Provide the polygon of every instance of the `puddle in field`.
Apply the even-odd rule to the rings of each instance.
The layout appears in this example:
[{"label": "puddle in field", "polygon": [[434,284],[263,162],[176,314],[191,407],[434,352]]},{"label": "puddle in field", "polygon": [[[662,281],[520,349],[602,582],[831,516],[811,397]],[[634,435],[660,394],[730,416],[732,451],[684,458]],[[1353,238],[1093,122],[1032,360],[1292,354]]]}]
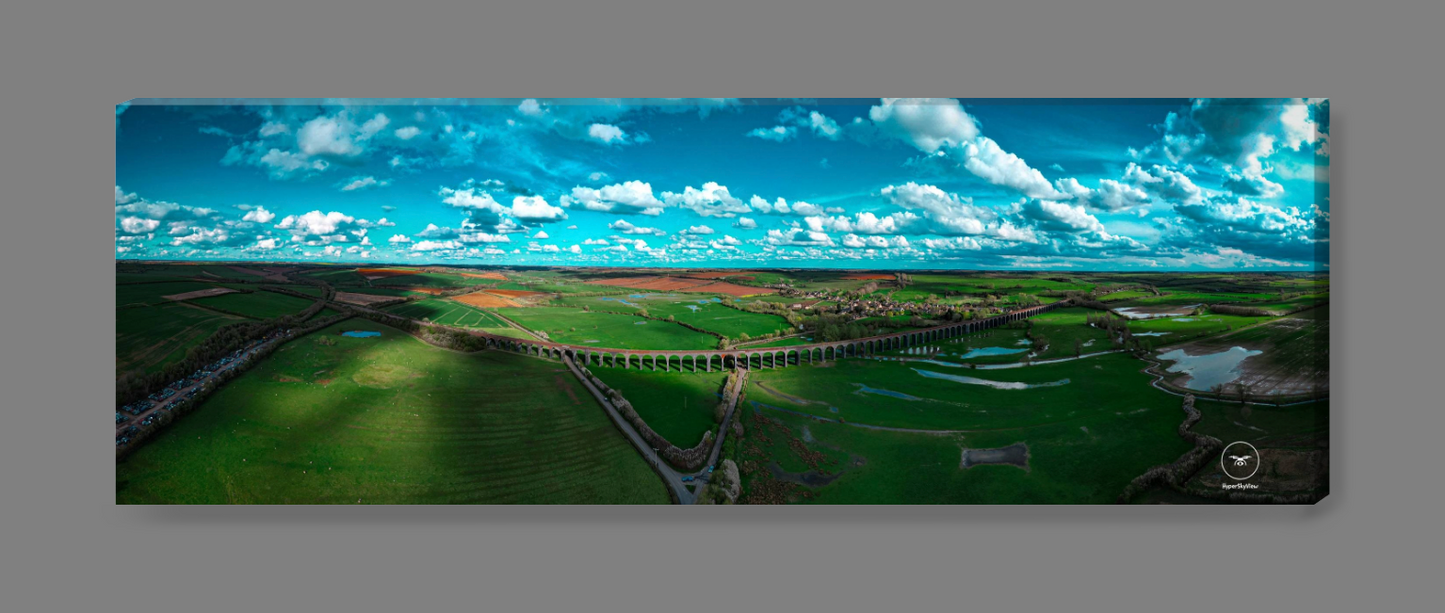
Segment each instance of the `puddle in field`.
[{"label": "puddle in field", "polygon": [[1180,384],[1187,388],[1202,391],[1208,391],[1216,385],[1232,382],[1240,376],[1239,365],[1246,359],[1252,356],[1262,354],[1261,350],[1251,350],[1236,346],[1226,350],[1210,354],[1190,355],[1180,348],[1157,356],[1162,360],[1176,361],[1167,368],[1168,372],[1189,374],[1188,380]]},{"label": "puddle in field", "polygon": [[771,462],[768,467],[773,477],[781,480],[815,488],[828,485],[839,477],[842,473],[824,474],[814,470],[801,473],[796,473],[785,471],[775,462]]},{"label": "puddle in field", "polygon": [[644,325],[648,322],[644,321],[637,321],[639,322],[634,322],[634,325]]},{"label": "puddle in field", "polygon": [[375,331],[345,331],[340,334],[343,336],[355,338],[362,338],[377,337],[381,336],[381,332]]},{"label": "puddle in field", "polygon": [[1130,335],[1138,337],[1157,337],[1167,335],[1172,333],[1169,332],[1134,332]]},{"label": "puddle in field", "polygon": [[586,343],[597,343],[601,341],[594,339],[590,340],[586,340],[582,342]]},{"label": "puddle in field", "polygon": [[1198,304],[1173,307],[1128,307],[1113,309],[1119,314],[1129,319],[1149,319],[1173,317],[1192,313],[1195,307],[1201,306]]},{"label": "puddle in field", "polygon": [[1002,464],[1014,466],[1028,470],[1028,446],[1023,443],[1017,443],[1004,447],[988,449],[962,449],[960,468],[965,469],[984,464]]},{"label": "puddle in field", "polygon": [[695,305],[685,305],[688,309],[695,313],[696,312],[700,310],[700,307],[699,307]]},{"label": "puddle in field", "polygon": [[1018,390],[1062,386],[1071,382],[1067,378],[1052,382],[1032,384],[1020,382],[1003,382],[958,375],[953,375],[915,369],[911,369],[925,377],[929,378],[942,379],[967,384],[988,386],[996,389],[1009,390]]},{"label": "puddle in field", "polygon": [[[1026,348],[987,347],[986,347],[972,349],[958,357],[962,359],[966,359],[983,356],[1008,355],[1022,353],[1030,350]],[[1027,341],[1030,345],[1033,341]]]},{"label": "puddle in field", "polygon": [[600,301],[610,301],[617,302],[629,306],[635,307],[640,306],[621,298],[607,297],[601,297],[597,299]]},{"label": "puddle in field", "polygon": [[870,387],[865,384],[857,383],[852,384],[860,388],[853,393],[857,395],[868,394],[874,394],[912,401],[922,400],[920,398],[898,392]]},{"label": "puddle in field", "polygon": [[1189,322],[1196,321],[1196,319],[1187,317],[1185,318],[1180,318],[1172,319],[1172,321],[1177,322]]}]

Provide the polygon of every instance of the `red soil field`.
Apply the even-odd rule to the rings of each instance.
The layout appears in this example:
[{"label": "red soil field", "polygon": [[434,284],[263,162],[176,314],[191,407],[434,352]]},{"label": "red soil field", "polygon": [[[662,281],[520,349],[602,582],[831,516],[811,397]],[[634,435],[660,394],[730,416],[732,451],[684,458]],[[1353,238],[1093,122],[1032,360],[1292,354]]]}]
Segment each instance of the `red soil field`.
[{"label": "red soil field", "polygon": [[478,292],[452,298],[454,300],[468,305],[485,308],[510,307],[516,307],[520,305],[513,301],[502,297],[493,295],[483,292]]},{"label": "red soil field", "polygon": [[774,289],[750,287],[723,282],[718,282],[695,287],[680,289],[678,291],[688,292],[711,293],[725,294],[733,296],[742,296],[767,295],[777,293]]},{"label": "red soil field", "polygon": [[729,277],[748,279],[753,277],[744,277],[739,275],[751,274],[754,271],[715,271],[713,272],[693,272],[680,275],[685,277],[697,279],[719,279]]},{"label": "red soil field", "polygon": [[357,272],[369,279],[373,279],[415,274],[419,272],[414,270],[366,268],[358,268]]},{"label": "red soil field", "polygon": [[843,276],[842,279],[847,280],[891,280],[895,278],[895,275],[879,274],[857,273]]},{"label": "red soil field", "polygon": [[515,290],[509,290],[495,289],[493,290],[486,290],[487,293],[510,298],[542,295],[546,295],[542,292]]},{"label": "red soil field", "polygon": [[440,295],[444,290],[440,288],[420,287],[409,287],[404,289],[411,291],[433,295]]},{"label": "red soil field", "polygon": [[487,272],[489,273],[460,273],[463,278],[470,278],[494,280],[499,280],[506,281],[506,277],[498,273]]}]

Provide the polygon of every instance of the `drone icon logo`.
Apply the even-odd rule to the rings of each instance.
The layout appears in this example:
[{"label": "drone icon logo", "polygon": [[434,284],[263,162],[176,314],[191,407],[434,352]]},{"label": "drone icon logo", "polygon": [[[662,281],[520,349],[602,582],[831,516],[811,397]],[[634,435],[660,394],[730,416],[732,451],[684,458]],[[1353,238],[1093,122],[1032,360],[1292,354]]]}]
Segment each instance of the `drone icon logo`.
[{"label": "drone icon logo", "polygon": [[[1226,446],[1221,455],[1220,465],[1224,473],[1232,479],[1239,481],[1251,478],[1258,471],[1260,463],[1259,458],[1259,451],[1249,443],[1241,441],[1237,441]],[[1252,465],[1247,474],[1239,470],[1231,470],[1231,468],[1238,469],[1244,469]]]}]

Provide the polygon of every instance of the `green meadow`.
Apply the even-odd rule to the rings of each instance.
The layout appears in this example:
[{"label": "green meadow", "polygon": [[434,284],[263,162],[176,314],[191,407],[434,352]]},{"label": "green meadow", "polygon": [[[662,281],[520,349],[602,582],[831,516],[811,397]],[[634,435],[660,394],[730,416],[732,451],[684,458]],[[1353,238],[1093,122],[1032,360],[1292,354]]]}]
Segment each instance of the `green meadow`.
[{"label": "green meadow", "polygon": [[[663,485],[581,384],[561,364],[503,352],[461,353],[434,348],[397,330],[353,319],[292,342],[223,388],[116,467],[116,501],[121,504],[461,504],[473,503],[662,504],[669,500]],[[352,338],[339,336],[341,330],[380,331],[380,338]]]}]

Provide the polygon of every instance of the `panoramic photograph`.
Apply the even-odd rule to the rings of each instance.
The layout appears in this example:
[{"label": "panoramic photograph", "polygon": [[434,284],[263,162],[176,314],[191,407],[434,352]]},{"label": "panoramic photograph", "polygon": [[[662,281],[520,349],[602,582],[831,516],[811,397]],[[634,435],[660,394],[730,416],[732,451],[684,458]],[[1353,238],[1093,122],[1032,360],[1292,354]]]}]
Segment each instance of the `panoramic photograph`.
[{"label": "panoramic photograph", "polygon": [[1328,99],[138,99],[115,105],[115,503],[119,505],[1311,505],[1330,495],[1330,128]]}]

